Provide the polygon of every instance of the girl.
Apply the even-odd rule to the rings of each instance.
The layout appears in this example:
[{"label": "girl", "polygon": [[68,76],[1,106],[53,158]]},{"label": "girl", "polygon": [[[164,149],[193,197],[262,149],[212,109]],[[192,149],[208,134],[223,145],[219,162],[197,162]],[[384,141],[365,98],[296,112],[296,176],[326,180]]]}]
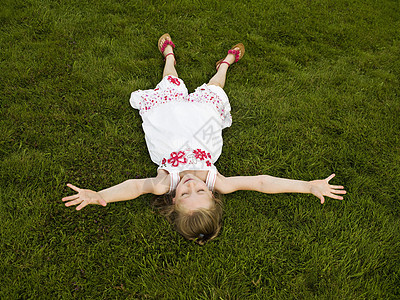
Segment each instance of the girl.
[{"label": "girl", "polygon": [[142,118],[146,142],[152,161],[158,165],[157,176],[152,178],[128,180],[120,184],[98,192],[79,188],[71,184],[66,185],[78,193],[62,199],[66,206],[78,205],[76,209],[80,210],[89,204],[107,205],[107,203],[133,199],[145,194],[166,195],[156,200],[154,206],[158,208],[184,237],[202,244],[216,237],[221,228],[222,202],[213,193],[226,194],[241,190],[250,190],[266,193],[311,193],[320,199],[323,205],[325,196],[341,200],[346,192],[342,186],[330,185],[329,181],[336,175],[332,174],[324,180],[315,180],[310,182],[273,177],[269,175],[225,177],[218,172],[214,165],[222,151],[222,129],[231,126],[230,103],[223,89],[228,68],[243,57],[245,50],[243,44],[237,44],[229,50],[225,59],[217,62],[216,67],[217,71],[208,84],[204,84],[189,95],[183,81],[179,79],[175,67],[174,45],[168,33],[159,38],[158,47],[165,60],[163,79],[154,90],[141,90],[131,93],[130,105],[139,110]]}]

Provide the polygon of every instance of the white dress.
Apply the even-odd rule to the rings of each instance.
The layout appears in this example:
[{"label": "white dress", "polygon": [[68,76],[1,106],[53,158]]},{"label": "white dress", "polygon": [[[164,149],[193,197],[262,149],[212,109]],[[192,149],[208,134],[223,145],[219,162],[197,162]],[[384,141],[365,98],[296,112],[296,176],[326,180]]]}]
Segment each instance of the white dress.
[{"label": "white dress", "polygon": [[131,106],[139,110],[143,121],[142,125],[145,135],[146,142],[151,159],[162,169],[168,171],[171,176],[170,191],[174,190],[179,182],[179,173],[185,170],[208,170],[207,185],[211,191],[214,185],[217,172],[214,164],[221,154],[223,142],[222,135],[222,129],[229,127],[232,123],[229,100],[223,89],[217,86],[203,84],[190,95],[182,79],[172,76],[165,76],[154,90],[139,90],[132,93],[130,99]]}]

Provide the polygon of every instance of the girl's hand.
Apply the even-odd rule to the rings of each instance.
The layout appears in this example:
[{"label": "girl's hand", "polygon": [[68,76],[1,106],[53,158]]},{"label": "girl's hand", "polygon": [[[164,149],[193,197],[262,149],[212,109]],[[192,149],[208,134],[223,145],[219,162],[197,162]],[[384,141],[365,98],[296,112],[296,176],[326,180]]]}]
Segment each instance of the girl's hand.
[{"label": "girl's hand", "polygon": [[310,192],[314,195],[321,200],[322,205],[325,201],[324,196],[327,196],[334,199],[343,200],[343,197],[338,195],[342,195],[346,194],[346,191],[345,191],[343,186],[331,185],[330,186],[329,182],[335,175],[336,174],[331,174],[330,176],[323,180],[318,180],[310,181]]},{"label": "girl's hand", "polygon": [[67,203],[64,204],[68,207],[74,205],[78,205],[76,209],[76,210],[80,210],[84,207],[89,204],[96,204],[101,205],[106,207],[107,203],[98,192],[86,189],[81,189],[71,184],[67,184],[68,188],[69,187],[78,193],[74,195],[62,198],[62,201]]}]

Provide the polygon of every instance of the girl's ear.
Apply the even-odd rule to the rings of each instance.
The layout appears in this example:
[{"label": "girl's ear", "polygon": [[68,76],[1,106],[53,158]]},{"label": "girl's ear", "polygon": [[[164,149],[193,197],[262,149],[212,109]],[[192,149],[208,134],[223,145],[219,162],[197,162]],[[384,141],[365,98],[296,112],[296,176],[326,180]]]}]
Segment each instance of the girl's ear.
[{"label": "girl's ear", "polygon": [[174,205],[176,200],[174,196],[172,199],[172,202]]}]

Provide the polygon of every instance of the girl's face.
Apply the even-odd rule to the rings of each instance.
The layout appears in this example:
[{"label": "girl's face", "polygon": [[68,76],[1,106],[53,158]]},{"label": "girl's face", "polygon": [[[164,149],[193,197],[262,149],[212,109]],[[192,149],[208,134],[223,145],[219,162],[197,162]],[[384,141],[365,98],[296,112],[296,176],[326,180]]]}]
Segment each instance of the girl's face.
[{"label": "girl's face", "polygon": [[202,208],[210,209],[213,203],[212,196],[212,192],[208,189],[206,185],[202,180],[195,176],[191,174],[186,174],[181,180],[178,185],[176,189],[176,194],[173,199],[173,203],[178,205],[182,207],[188,211],[193,211]]}]

